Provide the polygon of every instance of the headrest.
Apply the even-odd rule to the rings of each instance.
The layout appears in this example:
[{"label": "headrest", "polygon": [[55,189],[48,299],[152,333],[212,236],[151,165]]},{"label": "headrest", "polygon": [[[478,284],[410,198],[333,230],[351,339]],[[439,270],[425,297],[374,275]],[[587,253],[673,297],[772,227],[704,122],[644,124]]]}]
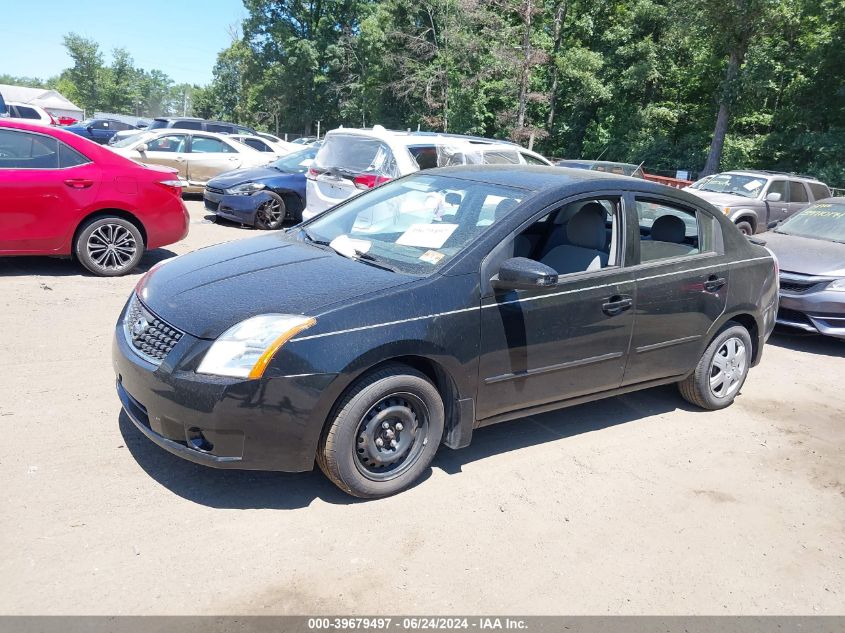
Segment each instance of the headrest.
[{"label": "headrest", "polygon": [[500,220],[503,217],[517,206],[518,204],[517,200],[510,198],[505,198],[498,203],[495,209],[494,215],[496,221]]},{"label": "headrest", "polygon": [[654,222],[651,229],[651,240],[674,243],[683,243],[685,238],[686,228],[684,221],[679,217],[672,215],[664,215],[657,218]]},{"label": "headrest", "polygon": [[567,238],[572,245],[593,250],[604,250],[607,239],[605,221],[605,210],[599,203],[591,202],[580,209],[569,221],[567,225]]}]

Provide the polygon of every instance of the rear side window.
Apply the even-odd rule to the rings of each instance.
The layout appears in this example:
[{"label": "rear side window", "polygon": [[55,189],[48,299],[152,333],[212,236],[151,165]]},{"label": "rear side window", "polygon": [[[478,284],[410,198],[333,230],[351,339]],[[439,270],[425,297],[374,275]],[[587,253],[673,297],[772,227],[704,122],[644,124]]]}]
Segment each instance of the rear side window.
[{"label": "rear side window", "polygon": [[698,255],[716,250],[716,234],[718,230],[715,219],[707,214],[696,210],[679,207],[666,202],[639,199],[635,202],[640,235],[640,262],[644,263],[653,261]]},{"label": "rear side window", "polygon": [[831,196],[830,191],[826,185],[819,183],[810,182],[808,184],[812,193],[814,200],[819,200],[827,198]]},{"label": "rear side window", "polygon": [[459,165],[464,164],[465,160],[463,152],[456,148],[447,146],[427,145],[416,145],[408,148],[409,152],[421,170],[439,167]]},{"label": "rear side window", "polygon": [[233,126],[223,124],[207,123],[206,126],[206,131],[217,133],[226,134],[231,134],[235,132],[235,130]]},{"label": "rear side window", "polygon": [[248,138],[243,140],[242,142],[251,147],[259,151],[264,152],[273,152],[272,148],[264,142],[257,139],[252,138]]},{"label": "rear side window", "polygon": [[354,135],[338,135],[329,135],[315,157],[314,167],[319,171],[336,170],[347,175],[352,175],[366,173],[376,173],[393,178],[398,176],[395,160],[392,152],[388,146],[378,139]]},{"label": "rear side window", "polygon": [[168,135],[147,141],[147,151],[166,152],[185,152],[186,136],[179,134],[173,135]]},{"label": "rear side window", "polygon": [[18,105],[17,108],[19,118],[39,120],[41,118],[38,112],[34,108]]},{"label": "rear side window", "polygon": [[808,195],[803,183],[799,181],[790,181],[790,202],[802,203],[809,201]]},{"label": "rear side window", "polygon": [[203,129],[201,121],[183,120],[175,120],[169,127],[182,129],[201,130]]},{"label": "rear side window", "polygon": [[501,151],[488,151],[483,153],[483,159],[485,164],[520,164],[519,157],[517,152]]},{"label": "rear side window", "polygon": [[524,160],[526,164],[533,165],[546,165],[546,163],[539,159],[529,154],[525,153],[521,153],[521,155]]},{"label": "rear side window", "polygon": [[62,168],[68,168],[92,162],[86,157],[66,144],[59,142],[59,166]]},{"label": "rear side window", "polygon": [[32,133],[14,130],[8,130],[2,129],[0,133],[0,168],[13,169],[58,169],[58,142],[55,138]]}]

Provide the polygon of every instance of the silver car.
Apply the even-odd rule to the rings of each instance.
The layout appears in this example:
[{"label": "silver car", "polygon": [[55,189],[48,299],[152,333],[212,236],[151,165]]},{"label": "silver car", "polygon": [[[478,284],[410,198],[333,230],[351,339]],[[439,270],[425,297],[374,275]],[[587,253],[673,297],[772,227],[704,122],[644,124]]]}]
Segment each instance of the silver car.
[{"label": "silver car", "polygon": [[779,324],[806,331],[845,339],[845,196],[819,201],[781,223],[765,236],[766,246],[778,257],[780,268],[780,301],[777,320]]},{"label": "silver car", "polygon": [[726,172],[705,177],[684,189],[711,203],[731,219],[744,234],[749,235],[766,231],[771,226],[806,208],[811,202],[829,197],[831,193],[827,186],[814,178],[770,171],[743,170]]}]

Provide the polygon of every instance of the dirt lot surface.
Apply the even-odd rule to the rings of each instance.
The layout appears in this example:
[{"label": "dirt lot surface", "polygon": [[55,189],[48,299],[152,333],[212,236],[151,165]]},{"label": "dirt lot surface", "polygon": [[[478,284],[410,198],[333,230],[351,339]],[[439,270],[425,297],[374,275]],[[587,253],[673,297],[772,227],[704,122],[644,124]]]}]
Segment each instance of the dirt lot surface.
[{"label": "dirt lot surface", "polygon": [[[236,614],[327,613],[712,614],[832,614],[845,612],[845,343],[775,335],[733,407],[713,414],[692,409],[670,388],[661,388],[499,425],[477,432],[470,448],[458,452],[442,448],[429,475],[417,487],[387,500],[355,502],[335,489],[319,472],[292,474],[217,471],[181,461],[146,441],[120,412],[109,355],[114,321],[140,274],[109,280],[85,276],[75,264],[62,260],[0,258],[0,478],[0,614]],[[190,237],[182,243],[147,254],[142,266],[207,245],[256,235],[252,230],[209,223],[195,199]]]}]

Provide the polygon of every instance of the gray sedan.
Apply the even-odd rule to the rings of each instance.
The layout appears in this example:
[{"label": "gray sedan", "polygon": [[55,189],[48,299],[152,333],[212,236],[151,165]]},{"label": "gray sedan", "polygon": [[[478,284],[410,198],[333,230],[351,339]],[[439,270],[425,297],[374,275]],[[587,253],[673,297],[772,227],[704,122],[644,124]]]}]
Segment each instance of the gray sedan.
[{"label": "gray sedan", "polygon": [[780,224],[765,236],[766,245],[778,258],[780,266],[780,302],[777,320],[779,324],[806,331],[845,339],[845,198],[841,197],[819,201]]}]

